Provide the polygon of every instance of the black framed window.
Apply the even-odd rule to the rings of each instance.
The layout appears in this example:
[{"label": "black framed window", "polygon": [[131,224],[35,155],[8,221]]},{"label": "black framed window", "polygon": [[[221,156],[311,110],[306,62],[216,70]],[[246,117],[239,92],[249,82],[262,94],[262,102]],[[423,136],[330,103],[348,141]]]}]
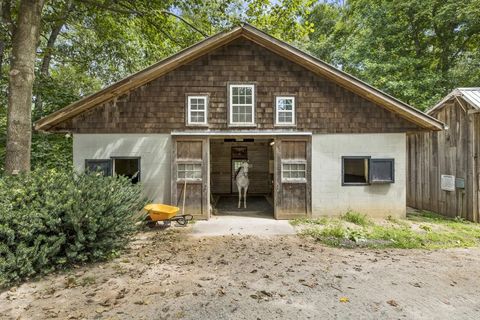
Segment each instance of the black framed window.
[{"label": "black framed window", "polygon": [[369,183],[369,164],[370,156],[353,156],[351,157],[342,157],[342,185],[365,185]]},{"label": "black framed window", "polygon": [[103,174],[105,176],[111,176],[112,174],[112,163],[111,159],[86,159],[85,162],[85,170],[88,171],[95,172],[99,172]]},{"label": "black framed window", "polygon": [[370,159],[370,183],[392,183],[395,181],[394,172],[394,159],[388,158],[390,159]]},{"label": "black framed window", "polygon": [[394,158],[372,158],[369,156],[346,156],[342,158],[342,185],[362,185],[388,183],[394,183],[395,179]]}]

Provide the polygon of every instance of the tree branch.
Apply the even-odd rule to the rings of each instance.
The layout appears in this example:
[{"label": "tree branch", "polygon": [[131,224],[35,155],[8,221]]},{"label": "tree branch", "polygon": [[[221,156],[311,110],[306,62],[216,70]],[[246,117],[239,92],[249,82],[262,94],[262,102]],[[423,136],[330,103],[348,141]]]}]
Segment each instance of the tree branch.
[{"label": "tree branch", "polygon": [[184,18],[169,11],[163,10],[161,10],[160,13],[172,16],[180,20],[194,30],[201,34],[202,36],[206,37],[210,36],[199,29],[194,26],[194,25],[190,23],[185,19]]},{"label": "tree branch", "polygon": [[[98,7],[99,8],[118,13],[128,15],[136,15],[144,17],[152,13],[146,12],[135,9],[130,8],[126,6],[121,3],[117,3],[124,8],[124,9],[107,5],[103,3],[99,3],[95,1],[91,0],[83,0],[83,3]],[[155,10],[151,12],[164,15],[172,16],[181,21],[195,31],[199,33],[204,37],[208,37],[208,34],[207,34],[195,26],[184,18],[174,13],[167,10]]]}]

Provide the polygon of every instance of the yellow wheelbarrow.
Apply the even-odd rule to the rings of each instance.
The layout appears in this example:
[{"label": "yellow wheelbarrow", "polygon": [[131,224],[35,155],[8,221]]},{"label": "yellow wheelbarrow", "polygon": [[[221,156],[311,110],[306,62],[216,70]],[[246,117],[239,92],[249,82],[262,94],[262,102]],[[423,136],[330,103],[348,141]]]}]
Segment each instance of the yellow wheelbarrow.
[{"label": "yellow wheelbarrow", "polygon": [[180,208],[173,206],[162,204],[148,204],[143,208],[148,212],[147,221],[147,226],[153,227],[157,225],[158,222],[163,222],[163,225],[166,227],[170,226],[172,221],[174,221],[178,224],[182,226],[188,225],[186,224],[193,219],[193,215],[177,215],[180,209]]}]

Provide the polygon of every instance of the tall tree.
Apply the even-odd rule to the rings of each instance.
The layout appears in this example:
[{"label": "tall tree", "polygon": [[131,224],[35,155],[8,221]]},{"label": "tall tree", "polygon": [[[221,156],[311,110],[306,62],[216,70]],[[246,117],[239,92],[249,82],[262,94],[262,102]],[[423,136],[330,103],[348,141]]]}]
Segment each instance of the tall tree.
[{"label": "tall tree", "polygon": [[6,173],[11,174],[30,170],[30,158],[31,136],[32,126],[31,122],[32,92],[35,75],[34,68],[35,70],[36,49],[40,30],[41,20],[41,15],[44,4],[44,0],[21,0],[20,4],[15,32],[13,36],[12,47],[11,67],[9,74],[9,89],[7,123],[7,140],[5,166]]},{"label": "tall tree", "polygon": [[480,0],[427,0],[423,1],[411,0],[398,1],[380,0],[350,0],[348,1],[327,1],[316,6],[311,17],[316,29],[311,38],[309,49],[315,54],[331,63],[414,106],[423,109],[432,105],[455,87],[464,86],[477,86],[480,79],[479,72],[472,72],[480,67]]}]

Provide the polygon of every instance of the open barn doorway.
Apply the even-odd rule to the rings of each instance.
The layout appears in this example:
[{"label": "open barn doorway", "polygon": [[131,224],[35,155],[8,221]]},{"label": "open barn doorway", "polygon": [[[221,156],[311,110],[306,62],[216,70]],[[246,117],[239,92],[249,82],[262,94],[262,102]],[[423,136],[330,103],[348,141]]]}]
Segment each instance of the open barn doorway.
[{"label": "open barn doorway", "polygon": [[[263,138],[210,138],[210,180],[211,202],[212,214],[217,215],[246,216],[250,216],[270,218],[274,218],[274,162],[273,139]],[[238,209],[238,203],[239,197],[236,178],[244,161],[248,161],[248,188],[246,204],[246,209],[242,198],[241,207]]]}]

